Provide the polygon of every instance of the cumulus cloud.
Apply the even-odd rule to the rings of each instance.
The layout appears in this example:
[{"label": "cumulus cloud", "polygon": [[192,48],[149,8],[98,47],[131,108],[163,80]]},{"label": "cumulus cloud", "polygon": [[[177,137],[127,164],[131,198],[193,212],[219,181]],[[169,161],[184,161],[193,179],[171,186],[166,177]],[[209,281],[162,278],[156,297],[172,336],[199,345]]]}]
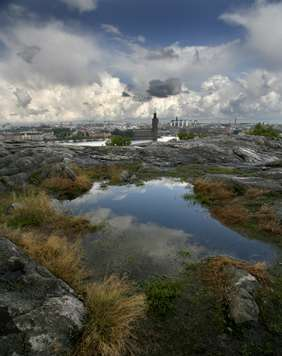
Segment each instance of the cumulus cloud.
[{"label": "cumulus cloud", "polygon": [[[31,18],[26,19],[21,18],[0,29],[0,41],[4,43],[5,51],[0,58],[0,121],[51,122],[82,119],[103,119],[111,120],[149,118],[157,108],[160,117],[168,119],[178,116],[188,118],[227,119],[239,116],[243,118],[278,117],[282,112],[282,75],[277,63],[274,71],[253,68],[244,74],[240,74],[240,64],[247,47],[264,53],[265,63],[267,57],[265,53],[272,53],[271,58],[275,58],[273,50],[269,51],[262,50],[265,46],[252,45],[251,27],[248,28],[249,35],[243,45],[241,41],[234,41],[213,46],[185,46],[175,43],[163,48],[146,47],[145,39],[140,36],[133,38],[122,33],[118,28],[108,24],[103,25],[104,34],[84,32],[61,22],[51,20],[41,23]],[[239,17],[256,19],[269,8],[266,3],[241,12]],[[118,39],[111,42],[111,47],[104,39],[106,35]],[[236,23],[247,28],[247,23],[237,19]],[[231,23],[231,13],[223,18]]]},{"label": "cumulus cloud", "polygon": [[13,82],[22,81],[29,83],[33,82],[33,85],[42,85],[47,82],[74,85],[78,85],[97,78],[97,73],[103,70],[102,68],[104,60],[103,55],[105,54],[95,39],[90,36],[75,32],[68,28],[62,23],[53,21],[43,25],[39,25],[35,23],[16,23],[7,30],[0,32],[0,38],[7,48],[8,54],[6,58],[0,62],[0,72],[3,77]]},{"label": "cumulus cloud", "polygon": [[114,26],[110,24],[102,24],[102,28],[105,32],[120,36],[122,35],[122,34],[118,27]]},{"label": "cumulus cloud", "polygon": [[26,90],[17,88],[16,89],[14,93],[18,101],[19,106],[25,108],[31,103],[32,99],[32,98]]},{"label": "cumulus cloud", "polygon": [[178,59],[179,57],[179,56],[175,51],[173,48],[160,48],[162,49],[154,50],[150,51],[147,55],[147,59],[152,60],[172,59]]},{"label": "cumulus cloud", "polygon": [[22,59],[28,63],[32,64],[33,59],[40,51],[40,47],[38,46],[25,46],[22,50],[17,53]]},{"label": "cumulus cloud", "polygon": [[149,95],[157,97],[166,98],[166,97],[179,94],[181,91],[181,82],[180,80],[175,78],[171,78],[164,81],[158,80],[154,80],[150,81],[149,85],[149,89],[147,91]]},{"label": "cumulus cloud", "polygon": [[70,7],[81,12],[86,12],[95,10],[97,6],[97,0],[60,0],[64,3]]},{"label": "cumulus cloud", "polygon": [[260,56],[264,64],[272,68],[274,65],[282,69],[282,53],[281,49],[282,35],[282,24],[281,20],[282,16],[282,2],[274,2],[258,1],[250,8],[222,15],[220,18],[230,24],[243,27],[247,31],[246,48],[253,51]]}]

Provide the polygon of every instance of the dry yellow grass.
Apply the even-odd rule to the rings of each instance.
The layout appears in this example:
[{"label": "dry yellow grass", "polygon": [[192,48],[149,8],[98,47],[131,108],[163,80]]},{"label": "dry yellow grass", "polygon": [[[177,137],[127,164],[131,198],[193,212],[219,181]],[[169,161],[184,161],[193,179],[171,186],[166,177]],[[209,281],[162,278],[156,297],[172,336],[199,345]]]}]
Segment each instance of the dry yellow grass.
[{"label": "dry yellow grass", "polygon": [[62,233],[71,237],[75,237],[84,233],[89,230],[94,229],[94,226],[90,225],[89,221],[81,217],[76,217],[64,214],[56,210],[47,194],[43,192],[34,192],[30,191],[13,199],[16,205],[10,214],[6,217],[8,226],[13,228],[30,229],[38,229],[47,233]]},{"label": "dry yellow grass", "polygon": [[88,308],[88,320],[85,326],[82,337],[75,351],[75,355],[80,356],[120,356],[126,353],[133,355],[136,350],[135,334],[134,332],[136,324],[139,320],[145,316],[145,298],[143,294],[136,294],[134,289],[129,281],[113,276],[106,279],[102,282],[96,283],[87,283],[87,279],[88,275],[82,261],[81,249],[79,243],[72,243],[65,238],[52,235],[48,237],[34,233],[20,233],[20,231],[16,231],[5,229],[5,235],[22,247],[31,257],[52,272],[52,273],[66,282],[78,292],[82,294],[85,302]]},{"label": "dry yellow grass", "polygon": [[200,273],[202,279],[216,294],[220,300],[224,302],[226,300],[228,293],[230,289],[230,282],[228,274],[226,271],[226,267],[232,266],[246,271],[254,276],[265,286],[268,282],[268,275],[266,269],[266,265],[262,263],[251,264],[243,261],[236,260],[230,257],[224,256],[218,256],[209,259],[202,263]]},{"label": "dry yellow grass", "polygon": [[126,167],[125,165],[116,164],[112,164],[110,165],[98,165],[92,168],[85,169],[85,173],[93,179],[96,180],[108,180],[112,184],[120,184],[122,181],[121,177],[121,173],[125,170],[130,169],[130,167]]},{"label": "dry yellow grass", "polygon": [[54,177],[46,179],[42,184],[42,187],[53,193],[57,194],[59,198],[67,198],[71,199],[74,198],[90,189],[92,185],[90,178],[85,175],[78,175],[74,180],[64,177]]},{"label": "dry yellow grass", "polygon": [[194,185],[195,192],[202,201],[205,202],[223,201],[232,199],[235,195],[233,191],[228,185],[223,182],[219,181],[210,181],[203,179],[200,178],[195,180]]},{"label": "dry yellow grass", "polygon": [[250,212],[243,206],[238,203],[233,203],[220,207],[216,207],[212,209],[212,214],[225,224],[235,225],[244,224],[250,219]]},{"label": "dry yellow grass", "polygon": [[82,283],[88,274],[82,264],[81,258],[82,254],[79,242],[72,243],[65,238],[53,235],[47,237],[33,233],[24,233],[17,241],[26,252],[35,260],[52,272],[53,274],[62,279],[77,290],[81,290]]},{"label": "dry yellow grass", "polygon": [[144,317],[145,313],[145,299],[143,294],[135,294],[129,281],[112,276],[100,283],[94,283],[89,285],[86,289],[86,296],[88,308],[90,315],[89,320],[82,337],[82,341],[77,351],[77,355],[82,356],[92,356],[96,355],[109,356],[120,356],[126,353],[133,355],[136,348],[134,331],[137,321]]},{"label": "dry yellow grass", "polygon": [[276,235],[282,235],[282,225],[279,220],[274,209],[270,206],[265,204],[257,211],[255,215],[256,221],[260,229],[265,232],[269,232]]},{"label": "dry yellow grass", "polygon": [[247,189],[244,195],[245,195],[246,198],[251,199],[255,199],[264,195],[268,194],[269,192],[268,190],[262,189],[252,187],[248,189]]}]

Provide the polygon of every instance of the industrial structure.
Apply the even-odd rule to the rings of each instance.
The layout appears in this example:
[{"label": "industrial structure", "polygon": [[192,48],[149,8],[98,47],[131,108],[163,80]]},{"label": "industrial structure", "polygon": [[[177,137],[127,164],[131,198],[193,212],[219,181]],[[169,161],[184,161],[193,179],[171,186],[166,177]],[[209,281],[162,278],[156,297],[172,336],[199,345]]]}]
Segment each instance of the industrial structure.
[{"label": "industrial structure", "polygon": [[171,120],[170,125],[171,127],[176,128],[184,128],[193,127],[197,127],[199,126],[199,122],[200,121],[196,120],[178,119],[178,117],[175,118],[177,119]]}]

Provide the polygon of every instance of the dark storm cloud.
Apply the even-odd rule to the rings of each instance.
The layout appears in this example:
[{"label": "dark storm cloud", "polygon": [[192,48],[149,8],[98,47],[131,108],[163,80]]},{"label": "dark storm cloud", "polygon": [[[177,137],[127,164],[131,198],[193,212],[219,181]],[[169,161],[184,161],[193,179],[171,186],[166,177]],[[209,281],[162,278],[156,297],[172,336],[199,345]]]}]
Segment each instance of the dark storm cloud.
[{"label": "dark storm cloud", "polygon": [[175,51],[173,48],[163,48],[158,50],[152,51],[148,54],[146,58],[150,60],[154,60],[171,59],[178,59],[179,57],[179,56]]},{"label": "dark storm cloud", "polygon": [[175,78],[171,78],[164,81],[158,80],[153,80],[149,82],[149,89],[147,90],[148,94],[154,97],[164,98],[167,97],[176,95],[180,93],[181,91],[181,82],[179,79]]}]

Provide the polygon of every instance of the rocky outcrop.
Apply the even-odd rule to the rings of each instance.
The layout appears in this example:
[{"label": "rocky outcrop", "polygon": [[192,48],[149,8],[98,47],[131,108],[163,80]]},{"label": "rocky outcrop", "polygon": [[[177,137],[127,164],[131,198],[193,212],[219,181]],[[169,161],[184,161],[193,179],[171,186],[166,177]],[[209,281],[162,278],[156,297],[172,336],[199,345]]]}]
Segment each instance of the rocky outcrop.
[{"label": "rocky outcrop", "polygon": [[106,164],[141,161],[146,166],[166,170],[181,165],[197,164],[210,165],[224,165],[243,168],[252,168],[260,173],[264,170],[271,179],[271,172],[275,171],[277,176],[278,169],[282,164],[282,141],[274,141],[266,138],[246,136],[214,136],[204,138],[178,142],[158,143],[151,143],[138,146],[118,147],[93,147],[67,146],[56,144],[48,144],[32,142],[7,142],[0,144],[0,192],[14,188],[18,186],[22,187],[32,179],[41,179],[54,176],[64,176],[73,179],[75,175],[70,168],[70,163],[76,163],[82,166],[94,166],[98,164]]},{"label": "rocky outcrop", "polygon": [[260,177],[243,177],[226,174],[214,174],[212,175],[207,175],[206,178],[207,180],[216,181],[221,181],[227,184],[229,184],[238,188],[246,189],[250,188],[254,188],[261,189],[266,191],[270,191],[274,193],[281,193],[282,191],[282,179],[281,181],[268,178],[268,179]]},{"label": "rocky outcrop", "polygon": [[69,354],[74,346],[83,327],[83,323],[86,316],[86,310],[82,302],[68,285],[37,264],[28,257],[17,247],[7,239],[0,237],[0,356],[52,356]]},{"label": "rocky outcrop", "polygon": [[230,279],[231,283],[230,282],[231,288],[229,294],[229,311],[230,317],[236,324],[240,324],[248,322],[257,322],[259,315],[259,308],[256,302],[255,297],[255,293],[259,286],[258,280],[252,275],[246,271],[242,269],[231,266],[225,268],[225,271],[228,275]]}]

